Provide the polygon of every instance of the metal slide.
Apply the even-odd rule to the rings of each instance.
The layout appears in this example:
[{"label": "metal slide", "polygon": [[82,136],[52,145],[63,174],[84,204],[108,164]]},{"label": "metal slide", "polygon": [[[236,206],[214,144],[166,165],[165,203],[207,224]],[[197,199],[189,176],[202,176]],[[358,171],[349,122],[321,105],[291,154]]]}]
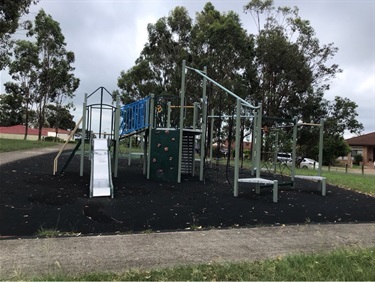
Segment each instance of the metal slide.
[{"label": "metal slide", "polygon": [[109,151],[108,143],[108,139],[93,139],[93,146],[91,162],[91,169],[90,192],[90,197],[96,197],[111,196],[113,199],[113,186],[111,172],[111,159]]}]

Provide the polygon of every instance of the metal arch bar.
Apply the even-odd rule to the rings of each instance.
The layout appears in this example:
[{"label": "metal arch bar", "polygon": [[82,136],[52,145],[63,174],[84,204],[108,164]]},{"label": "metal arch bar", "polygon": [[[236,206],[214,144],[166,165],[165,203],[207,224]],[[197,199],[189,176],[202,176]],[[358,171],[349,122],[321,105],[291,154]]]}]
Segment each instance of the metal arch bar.
[{"label": "metal arch bar", "polygon": [[308,123],[298,123],[297,126],[305,126],[303,125],[310,126],[316,126],[320,127],[321,125],[322,124]]},{"label": "metal arch bar", "polygon": [[234,97],[239,100],[245,105],[253,109],[259,109],[259,105],[258,107],[252,105],[245,100],[235,94],[220,84],[218,83],[214,80],[209,77],[203,72],[199,70],[186,66],[186,68],[192,70],[196,72],[210,81],[223,90]]},{"label": "metal arch bar", "polygon": [[113,95],[105,88],[106,87],[101,86],[99,87],[94,91],[90,94],[89,94],[87,98],[89,98],[99,90],[99,89],[104,90],[111,96]]}]

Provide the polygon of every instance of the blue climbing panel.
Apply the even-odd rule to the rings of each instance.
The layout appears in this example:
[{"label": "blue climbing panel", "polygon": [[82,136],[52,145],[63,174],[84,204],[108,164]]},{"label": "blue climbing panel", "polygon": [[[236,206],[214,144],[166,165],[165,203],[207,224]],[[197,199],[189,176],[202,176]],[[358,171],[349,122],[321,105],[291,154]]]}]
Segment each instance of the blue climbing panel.
[{"label": "blue climbing panel", "polygon": [[121,107],[120,126],[120,136],[128,136],[144,130],[149,127],[149,105],[150,97],[125,105]]}]

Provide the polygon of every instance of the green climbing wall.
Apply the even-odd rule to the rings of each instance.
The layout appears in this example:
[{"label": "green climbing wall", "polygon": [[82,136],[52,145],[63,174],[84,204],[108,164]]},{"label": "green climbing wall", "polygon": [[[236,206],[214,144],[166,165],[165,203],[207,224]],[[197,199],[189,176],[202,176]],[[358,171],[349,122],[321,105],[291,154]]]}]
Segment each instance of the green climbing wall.
[{"label": "green climbing wall", "polygon": [[177,182],[178,178],[178,159],[179,137],[179,130],[153,129],[152,133],[150,153],[150,179],[160,181],[173,182]]}]

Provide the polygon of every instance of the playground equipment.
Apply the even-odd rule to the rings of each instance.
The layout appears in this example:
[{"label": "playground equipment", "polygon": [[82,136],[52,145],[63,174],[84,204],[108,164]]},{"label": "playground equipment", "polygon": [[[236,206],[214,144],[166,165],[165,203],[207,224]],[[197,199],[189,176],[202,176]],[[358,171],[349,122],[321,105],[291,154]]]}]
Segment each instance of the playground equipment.
[{"label": "playground equipment", "polygon": [[[167,101],[167,116],[162,116],[160,121],[155,122],[156,117],[164,110],[159,103],[155,106],[155,98],[153,94],[141,100],[120,107],[119,97],[116,97],[116,106],[103,103],[103,95],[106,91],[112,98],[112,96],[104,87],[100,87],[90,95],[85,95],[83,106],[82,129],[82,140],[86,140],[86,134],[89,133],[88,138],[90,145],[88,150],[91,163],[90,197],[103,196],[114,196],[112,180],[112,175],[117,178],[118,170],[119,140],[142,133],[144,137],[143,170],[148,179],[162,181],[181,182],[181,175],[187,173],[194,174],[195,168],[195,150],[196,136],[201,134],[200,143],[200,156],[199,179],[203,182],[204,175],[207,111],[206,83],[209,81],[236,99],[236,115],[234,180],[233,191],[234,196],[238,198],[239,190],[239,183],[251,183],[256,185],[256,193],[260,193],[260,187],[273,186],[273,201],[278,202],[278,191],[280,184],[276,179],[272,180],[261,177],[262,113],[262,103],[255,106],[251,104],[209,77],[205,67],[203,71],[186,66],[186,62],[182,61],[182,76],[180,97],[180,105],[172,105],[171,101]],[[240,156],[240,138],[241,116],[243,109],[250,109],[253,114],[242,116],[250,119],[254,122],[252,137],[252,159],[253,169],[251,178],[239,178]],[[185,74],[188,70],[193,71],[203,77],[201,103],[196,102],[192,105],[185,105]],[[318,181],[323,195],[325,195],[325,178],[321,176],[321,165],[318,170],[318,176],[295,176],[295,155],[297,128],[300,124],[294,118],[293,125],[292,182],[288,183],[294,188],[294,178],[303,178]],[[80,145],[80,176],[83,176],[83,171],[85,152],[85,141],[77,145],[68,161],[69,162]],[[103,110],[109,110],[111,114],[106,116],[111,118],[109,132],[102,134],[103,116]],[[184,128],[184,119],[188,108],[194,109],[193,116],[193,128]],[[93,110],[99,110],[99,130],[96,134],[92,129],[92,116]],[[178,124],[171,125],[171,109],[180,109]],[[88,99],[100,89],[100,104],[87,104]],[[322,144],[323,120],[320,125],[321,129],[319,162],[322,163]],[[202,120],[200,129],[196,128],[200,108]],[[212,152],[209,157],[212,159]],[[54,173],[58,170],[54,168]]]},{"label": "playground equipment", "polygon": [[90,193],[90,197],[109,196],[113,197],[113,186],[111,174],[111,159],[110,157],[108,139],[93,139],[93,147],[91,161]]}]

